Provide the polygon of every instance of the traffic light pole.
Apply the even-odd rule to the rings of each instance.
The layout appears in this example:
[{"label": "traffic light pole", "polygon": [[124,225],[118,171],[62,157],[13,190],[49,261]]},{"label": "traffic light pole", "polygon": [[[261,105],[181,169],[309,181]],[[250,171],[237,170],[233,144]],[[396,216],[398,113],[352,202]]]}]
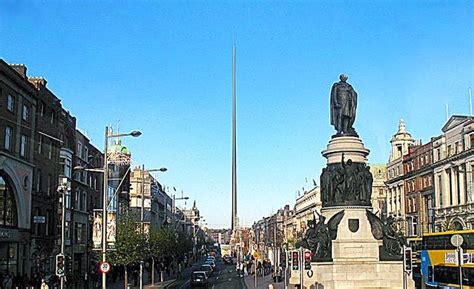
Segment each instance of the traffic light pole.
[{"label": "traffic light pole", "polygon": [[457,251],[456,249],[458,256],[458,261],[459,277],[459,281],[460,289],[463,289],[463,275],[462,271],[463,257],[463,251],[461,247],[462,246],[457,246]]},{"label": "traffic light pole", "polygon": [[299,260],[300,278],[300,288],[303,289],[304,287],[304,272],[305,270],[304,265],[305,267],[304,251],[303,247],[300,247],[299,250],[299,256],[300,262]]},{"label": "traffic light pole", "polygon": [[[65,250],[65,201],[67,189],[67,185],[61,184],[58,191],[62,194],[61,196],[62,200],[61,217],[61,247],[60,254],[64,256]],[[60,289],[64,289],[64,275],[63,275],[61,276],[60,277]]]},{"label": "traffic light pole", "polygon": [[406,266],[408,259],[407,261],[406,254],[406,245],[403,245],[403,258],[404,262],[403,263],[403,289],[407,289],[407,277]]}]

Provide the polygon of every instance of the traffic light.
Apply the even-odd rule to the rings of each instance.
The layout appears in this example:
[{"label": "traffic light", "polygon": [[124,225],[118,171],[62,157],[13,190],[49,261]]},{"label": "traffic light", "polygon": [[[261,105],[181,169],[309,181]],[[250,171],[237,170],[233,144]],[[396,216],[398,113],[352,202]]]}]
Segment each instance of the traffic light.
[{"label": "traffic light", "polygon": [[292,270],[299,270],[299,252],[297,251],[293,251],[292,254],[292,259],[291,257],[292,265]]},{"label": "traffic light", "polygon": [[56,275],[59,277],[63,277],[65,274],[65,256],[61,254],[57,254],[59,255],[56,255]]},{"label": "traffic light", "polygon": [[304,253],[304,266],[305,270],[311,270],[311,263],[312,255],[313,255],[311,251],[309,250],[305,250]]},{"label": "traffic light", "polygon": [[404,270],[409,274],[411,273],[412,269],[413,265],[412,267],[413,262],[412,255],[412,251],[411,247],[405,247],[404,256]]},{"label": "traffic light", "polygon": [[68,271],[65,273],[70,274],[72,273],[72,267],[73,269],[72,262],[72,257],[68,255],[66,255],[65,258],[65,269]]}]

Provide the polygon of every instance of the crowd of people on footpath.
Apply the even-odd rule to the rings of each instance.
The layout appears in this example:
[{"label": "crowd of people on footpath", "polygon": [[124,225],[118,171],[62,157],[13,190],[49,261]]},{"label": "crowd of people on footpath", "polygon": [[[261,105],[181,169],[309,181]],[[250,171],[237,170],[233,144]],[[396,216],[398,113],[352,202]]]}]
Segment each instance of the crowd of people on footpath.
[{"label": "crowd of people on footpath", "polygon": [[[59,288],[59,279],[56,275],[42,276],[39,274],[34,274],[30,279],[26,274],[20,275],[19,274],[15,275],[8,273],[4,274],[0,273],[0,289],[54,289]],[[155,273],[156,275],[155,282],[160,282],[162,277],[164,281],[174,278],[181,278],[182,270],[192,265],[192,259],[185,256],[181,258],[164,258],[155,262]],[[84,277],[83,280],[76,280],[78,284],[82,281],[91,284],[90,289],[101,288],[101,280],[100,275],[96,272],[91,272],[88,277]],[[123,281],[124,275],[124,266],[118,266],[113,268],[107,277],[108,281],[113,283]],[[139,264],[128,266],[129,283],[137,287],[139,280]],[[149,281],[151,281],[151,262],[147,262],[144,267],[147,273]]]},{"label": "crowd of people on footpath", "polygon": [[[255,274],[255,260],[244,260],[246,261],[236,263],[236,269],[238,273],[241,277],[250,275],[254,276]],[[257,261],[256,269],[257,275],[257,277],[262,277],[268,275],[272,273],[273,266],[269,260],[265,260],[261,261]]]},{"label": "crowd of people on footpath", "polygon": [[11,273],[0,273],[0,289],[47,289],[51,288],[52,289],[56,288],[54,284],[57,284],[59,278],[55,275],[51,275],[47,277],[43,276],[43,277],[36,273],[30,278],[25,274],[22,275],[18,274],[15,275]]}]

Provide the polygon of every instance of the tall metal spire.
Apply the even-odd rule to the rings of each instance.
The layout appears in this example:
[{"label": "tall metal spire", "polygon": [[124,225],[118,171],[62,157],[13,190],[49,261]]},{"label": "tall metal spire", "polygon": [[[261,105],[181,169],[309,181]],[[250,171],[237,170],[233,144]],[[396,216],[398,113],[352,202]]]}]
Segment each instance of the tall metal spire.
[{"label": "tall metal spire", "polygon": [[238,224],[236,224],[237,218],[237,175],[236,142],[236,47],[234,41],[233,45],[232,76],[232,213],[231,228],[233,232],[237,228]]}]

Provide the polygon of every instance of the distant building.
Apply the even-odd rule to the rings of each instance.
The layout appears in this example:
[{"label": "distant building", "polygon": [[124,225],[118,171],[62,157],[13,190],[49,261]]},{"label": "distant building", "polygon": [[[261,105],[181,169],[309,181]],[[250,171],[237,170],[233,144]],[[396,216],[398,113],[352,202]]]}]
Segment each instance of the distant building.
[{"label": "distant building", "polygon": [[403,156],[404,177],[403,175],[405,196],[405,210],[407,225],[407,236],[419,236],[425,233],[433,232],[433,219],[428,216],[434,206],[433,175],[433,141],[423,145],[420,143],[409,148],[409,153]]},{"label": "distant building", "polygon": [[34,158],[36,127],[35,123],[36,119],[37,92],[35,87],[27,80],[25,65],[9,65],[0,59],[0,197],[2,205],[0,207],[0,275],[8,273],[13,274],[31,274],[34,260],[32,256],[30,238],[32,226],[32,189],[34,177]]},{"label": "distant building", "polygon": [[373,177],[372,192],[372,197],[371,195],[372,202],[372,206],[375,212],[379,212],[383,214],[386,214],[387,209],[386,205],[386,201],[387,189],[385,182],[387,181],[387,168],[385,164],[370,164],[370,171]]},{"label": "distant building", "polygon": [[391,144],[391,151],[388,163],[387,164],[387,179],[386,183],[387,187],[387,199],[386,203],[387,207],[387,215],[394,217],[400,230],[406,233],[406,226],[404,185],[403,174],[404,176],[403,167],[403,156],[409,152],[409,148],[413,146],[415,142],[410,133],[408,133],[405,126],[405,123],[402,118],[399,123],[398,131],[393,136],[390,142]]},{"label": "distant building", "polygon": [[[130,208],[139,216],[141,216],[142,205],[143,207],[143,220],[145,224],[145,231],[147,232],[151,229],[158,229],[166,222],[171,222],[169,221],[171,214],[172,205],[171,198],[166,193],[160,183],[153,177],[151,171],[143,170],[139,167],[133,169],[130,175],[130,181],[131,185],[130,194]],[[144,196],[142,200],[142,195]]]},{"label": "distant building", "polygon": [[436,205],[434,209],[435,224],[437,232],[450,229],[474,229],[474,189],[473,185],[474,179],[474,117],[454,115],[447,122],[442,129],[443,133],[441,136],[433,140],[434,178],[434,188]]},{"label": "distant building", "polygon": [[298,197],[295,204],[293,219],[294,217],[293,227],[294,239],[297,241],[303,237],[305,232],[307,228],[307,221],[314,219],[314,211],[320,211],[322,206],[321,200],[320,187],[316,186],[311,189],[307,191],[304,191],[303,195]]}]

